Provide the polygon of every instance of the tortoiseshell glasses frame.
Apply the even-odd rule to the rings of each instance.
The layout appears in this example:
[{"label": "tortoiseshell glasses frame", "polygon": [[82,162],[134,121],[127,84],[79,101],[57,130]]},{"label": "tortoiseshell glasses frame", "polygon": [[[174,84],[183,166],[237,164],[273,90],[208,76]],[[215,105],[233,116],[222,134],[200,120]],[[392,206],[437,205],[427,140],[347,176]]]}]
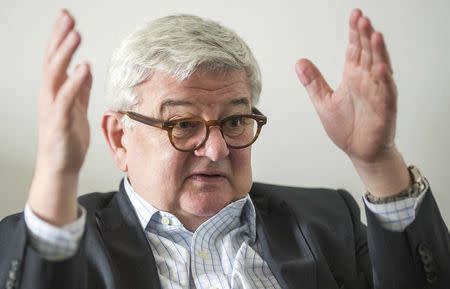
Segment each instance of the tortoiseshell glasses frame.
[{"label": "tortoiseshell glasses frame", "polygon": [[259,136],[262,126],[267,123],[267,117],[262,114],[258,109],[252,107],[252,114],[241,114],[231,115],[218,120],[205,120],[199,117],[182,118],[174,120],[166,121],[150,117],[131,111],[119,111],[119,113],[127,116],[131,119],[141,123],[167,131],[169,139],[173,147],[178,150],[184,152],[189,152],[194,151],[204,145],[209,136],[210,131],[210,127],[215,126],[219,128],[224,139],[228,147],[234,149],[242,149],[253,144]]}]

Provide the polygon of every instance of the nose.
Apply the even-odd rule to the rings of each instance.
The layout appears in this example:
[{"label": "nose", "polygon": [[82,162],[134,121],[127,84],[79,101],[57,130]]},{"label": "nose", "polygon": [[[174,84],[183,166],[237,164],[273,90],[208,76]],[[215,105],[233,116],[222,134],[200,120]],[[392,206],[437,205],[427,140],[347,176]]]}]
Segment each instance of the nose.
[{"label": "nose", "polygon": [[203,146],[194,151],[195,156],[203,156],[208,158],[212,161],[217,161],[226,157],[229,155],[229,149],[223,137],[219,127],[213,125],[210,129],[209,135],[206,141]]}]

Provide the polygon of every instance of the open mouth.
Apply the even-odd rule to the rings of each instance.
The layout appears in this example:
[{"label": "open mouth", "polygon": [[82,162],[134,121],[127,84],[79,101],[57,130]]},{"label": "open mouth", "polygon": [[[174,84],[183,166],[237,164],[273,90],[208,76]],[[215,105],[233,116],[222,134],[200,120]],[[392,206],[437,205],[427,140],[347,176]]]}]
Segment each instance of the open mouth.
[{"label": "open mouth", "polygon": [[190,176],[190,178],[196,181],[203,182],[220,182],[225,180],[225,176],[224,176],[220,174],[206,174],[201,173],[197,174],[194,174]]}]

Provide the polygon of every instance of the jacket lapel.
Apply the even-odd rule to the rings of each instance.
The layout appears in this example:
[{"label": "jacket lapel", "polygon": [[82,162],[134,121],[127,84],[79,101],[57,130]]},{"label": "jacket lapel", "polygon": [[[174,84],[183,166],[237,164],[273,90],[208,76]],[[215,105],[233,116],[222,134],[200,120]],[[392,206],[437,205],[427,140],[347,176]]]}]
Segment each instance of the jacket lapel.
[{"label": "jacket lapel", "polygon": [[310,248],[303,235],[291,210],[284,201],[276,201],[267,195],[262,195],[252,191],[251,193],[252,199],[255,205],[257,216],[256,224],[257,228],[257,237],[262,246],[263,252],[263,256],[277,280],[282,288],[292,288],[317,289],[317,280],[316,263]]},{"label": "jacket lapel", "polygon": [[[277,200],[268,194],[262,193],[252,188],[250,194],[256,210],[256,228],[258,240],[261,244],[263,257],[282,288],[318,289],[318,282],[317,262],[304,234],[308,231],[299,225],[292,211],[286,202]],[[115,275],[118,288],[161,289],[155,260],[146,236],[142,229],[134,210],[126,194],[122,181],[119,191],[112,200],[109,206],[96,213],[98,225],[111,258],[112,267],[118,269]]]},{"label": "jacket lapel", "polygon": [[112,267],[118,269],[115,275],[118,288],[160,289],[160,282],[154,257],[146,236],[138,220],[134,210],[126,194],[122,180],[120,190],[112,200],[109,206],[101,210],[96,213],[98,223],[102,236],[111,258]]}]

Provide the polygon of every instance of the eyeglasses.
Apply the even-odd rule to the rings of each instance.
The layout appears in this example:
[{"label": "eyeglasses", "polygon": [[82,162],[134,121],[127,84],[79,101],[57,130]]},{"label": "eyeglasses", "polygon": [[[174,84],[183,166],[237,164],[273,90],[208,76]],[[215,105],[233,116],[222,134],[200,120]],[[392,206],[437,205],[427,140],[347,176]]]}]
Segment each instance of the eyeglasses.
[{"label": "eyeglasses", "polygon": [[223,138],[229,148],[240,149],[247,147],[254,143],[258,137],[262,127],[267,122],[267,118],[257,109],[253,107],[252,114],[243,114],[231,115],[219,120],[211,120],[207,121],[200,117],[184,118],[167,121],[160,120],[142,115],[131,111],[118,111],[123,114],[134,120],[144,124],[162,129],[167,131],[171,143],[175,149],[185,152],[190,152],[195,150],[204,145],[209,135],[210,127],[215,126],[219,127]]}]

